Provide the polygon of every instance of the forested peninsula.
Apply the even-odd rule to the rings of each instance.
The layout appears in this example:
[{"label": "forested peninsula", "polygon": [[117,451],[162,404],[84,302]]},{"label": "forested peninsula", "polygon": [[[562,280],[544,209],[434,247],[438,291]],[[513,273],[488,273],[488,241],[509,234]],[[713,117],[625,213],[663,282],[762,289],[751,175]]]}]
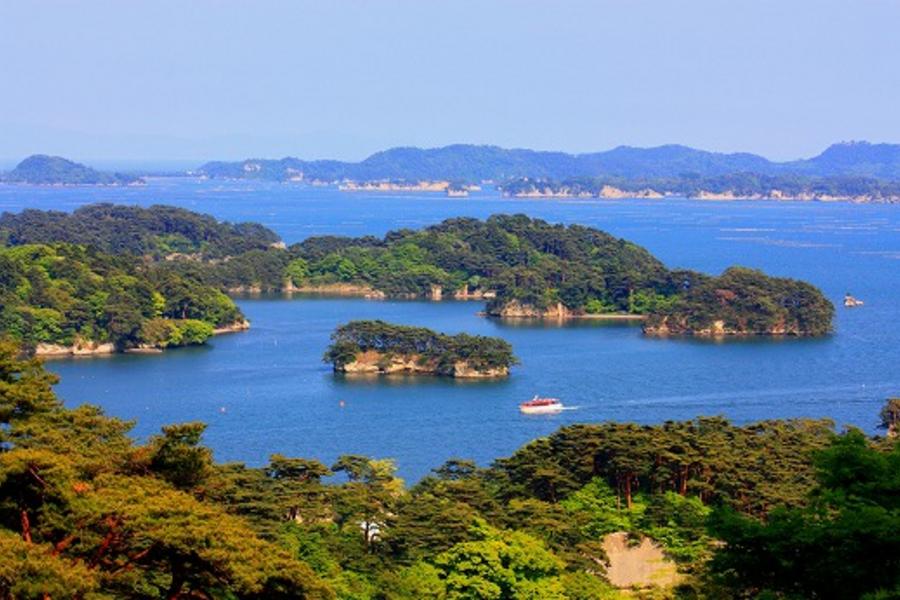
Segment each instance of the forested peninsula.
[{"label": "forested peninsula", "polygon": [[[464,458],[453,458],[413,485],[404,484],[391,460],[355,455],[337,456],[329,466],[315,457],[272,456],[264,467],[217,463],[202,441],[203,423],[174,424],[139,444],[128,435],[132,424],[107,416],[93,405],[65,408],[50,388],[58,380],[35,359],[23,359],[17,345],[0,339],[0,598],[173,598],[417,600],[471,598],[573,600],[786,598],[861,599],[893,598],[900,592],[900,507],[897,475],[900,471],[900,445],[895,438],[869,437],[854,429],[837,435],[828,420],[774,420],[738,425],[713,417],[654,425],[611,423],[567,426],[484,468]],[[885,404],[882,426],[895,432],[900,421],[900,399]],[[622,569],[623,563],[641,566],[636,576]]]},{"label": "forested peninsula", "polygon": [[211,262],[233,252],[269,246],[276,237],[260,226],[231,226],[191,212],[165,207],[143,208],[96,205],[70,213],[29,211],[16,215],[5,213],[0,218],[0,330],[40,355],[85,355],[129,351],[151,351],[178,346],[204,343],[214,333],[245,329],[249,325],[233,301],[220,288],[165,267],[178,256]]},{"label": "forested peninsula", "polygon": [[272,291],[330,293],[382,298],[476,299],[486,301],[486,315],[503,318],[561,319],[610,316],[644,318],[647,335],[824,335],[832,330],[833,306],[816,287],[798,280],[771,277],[754,270],[734,266],[718,277],[687,270],[670,270],[640,246],[586,226],[552,224],[522,215],[495,215],[484,221],[459,217],[419,230],[402,229],[380,237],[317,236],[286,248],[274,233],[259,225],[218,223],[212,218],[169,207],[138,208],[98,205],[80,209],[73,214],[33,211],[0,216],[0,240],[6,245],[64,242],[140,258],[144,268],[160,277],[172,277],[230,293]]},{"label": "forested peninsula", "polygon": [[337,328],[331,337],[332,343],[324,355],[325,362],[331,363],[336,372],[356,374],[426,374],[459,378],[492,378],[508,376],[510,367],[517,362],[509,343],[499,338],[463,334],[449,335],[438,333],[426,328],[397,325],[380,321],[353,321]]}]

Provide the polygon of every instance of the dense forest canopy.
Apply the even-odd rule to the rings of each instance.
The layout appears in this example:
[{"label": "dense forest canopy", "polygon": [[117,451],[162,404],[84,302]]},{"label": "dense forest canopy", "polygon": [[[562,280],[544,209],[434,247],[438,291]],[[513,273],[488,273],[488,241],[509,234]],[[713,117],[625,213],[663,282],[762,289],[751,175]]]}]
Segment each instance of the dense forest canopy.
[{"label": "dense forest canopy", "polygon": [[7,245],[65,243],[90,245],[101,251],[112,254],[126,253],[160,258],[174,253],[198,254],[205,258],[222,258],[243,253],[255,249],[265,249],[280,241],[275,233],[260,225],[252,223],[231,224],[218,221],[213,217],[170,206],[143,207],[108,204],[94,204],[78,208],[72,213],[29,209],[16,214],[6,212],[0,215],[0,244]]},{"label": "dense forest canopy", "polygon": [[434,297],[436,292],[486,299],[488,314],[505,316],[512,307],[537,317],[560,308],[568,317],[616,312],[648,316],[648,332],[688,334],[692,333],[820,335],[831,331],[833,306],[817,289],[801,281],[771,278],[760,272],[733,268],[717,278],[690,271],[671,271],[642,247],[587,226],[552,224],[522,215],[495,215],[486,220],[454,218],[420,230],[401,229],[379,237],[315,236],[284,250],[273,232],[259,225],[218,223],[214,218],[171,207],[140,208],[97,204],[69,213],[31,211],[0,216],[0,242],[12,246],[29,243],[79,242],[105,252],[141,255],[155,261],[155,272],[227,291],[307,290],[341,286],[377,292],[390,297]]},{"label": "dense forest canopy", "polygon": [[377,321],[353,321],[338,327],[331,336],[332,343],[324,355],[324,360],[334,365],[335,369],[339,370],[365,352],[375,352],[385,357],[398,356],[414,357],[423,362],[434,361],[437,374],[451,373],[457,363],[465,363],[476,370],[507,369],[517,362],[511,347],[505,340],[494,337],[468,335],[464,333],[453,335],[442,334],[423,327],[404,326]]},{"label": "dense forest canopy", "polygon": [[31,244],[0,249],[0,331],[33,348],[39,344],[86,345],[110,342],[120,349],[142,345],[162,347],[202,343],[212,334],[214,328],[243,320],[241,313],[231,299],[217,289],[144,262],[134,256],[105,254],[84,246],[69,244]]},{"label": "dense forest canopy", "polygon": [[489,296],[488,313],[501,314],[513,302],[541,311],[560,304],[568,311],[579,314],[619,312],[648,315],[654,324],[666,318],[672,333],[690,333],[708,329],[721,320],[729,333],[780,333],[821,335],[831,330],[833,306],[816,288],[796,280],[771,278],[757,271],[734,268],[717,278],[688,271],[671,271],[641,247],[598,230],[578,225],[555,225],[521,215],[496,215],[484,221],[459,217],[418,231],[401,230],[388,233],[383,239],[326,237],[311,238],[288,249],[293,257],[290,276],[295,284],[353,283],[374,288],[392,296],[429,296],[435,286]]},{"label": "dense forest canopy", "polygon": [[[142,445],[127,437],[131,424],[106,416],[94,406],[65,409],[51,391],[55,380],[36,360],[22,360],[15,344],[0,341],[0,598],[71,598],[284,598],[378,600],[459,600],[467,598],[571,600],[784,598],[875,599],[896,597],[900,590],[900,446],[894,438],[867,438],[856,430],[836,435],[828,422],[808,420],[768,421],[738,426],[718,417],[650,425],[611,423],[571,426],[533,442],[487,469],[464,459],[452,459],[411,487],[397,478],[392,461],[345,454],[328,467],[318,460],[273,454],[265,467],[217,463],[202,442],[204,424],[188,423],[168,426]],[[656,540],[681,574],[675,587],[621,592],[606,581],[610,559],[602,541],[613,531]]]}]

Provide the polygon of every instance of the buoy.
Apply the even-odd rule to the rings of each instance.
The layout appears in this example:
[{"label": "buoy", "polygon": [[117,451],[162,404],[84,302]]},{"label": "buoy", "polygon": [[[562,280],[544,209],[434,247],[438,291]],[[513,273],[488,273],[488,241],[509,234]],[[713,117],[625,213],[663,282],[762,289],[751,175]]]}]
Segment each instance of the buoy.
[{"label": "buoy", "polygon": [[339,406],[342,408],[345,407],[346,404],[344,400],[340,400],[339,402]]}]

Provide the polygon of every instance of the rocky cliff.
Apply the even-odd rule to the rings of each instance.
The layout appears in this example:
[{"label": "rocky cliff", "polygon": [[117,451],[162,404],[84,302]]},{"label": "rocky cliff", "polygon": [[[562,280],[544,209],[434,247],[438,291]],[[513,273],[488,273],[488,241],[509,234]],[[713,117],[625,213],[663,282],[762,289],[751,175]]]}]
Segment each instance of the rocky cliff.
[{"label": "rocky cliff", "polygon": [[446,376],[460,378],[490,378],[505,377],[509,375],[508,367],[488,368],[482,368],[474,366],[465,361],[458,361],[448,364],[443,364],[435,359],[428,359],[416,354],[406,354],[386,353],[369,350],[357,354],[354,360],[340,366],[335,365],[335,371],[350,374],[416,374]]},{"label": "rocky cliff", "polygon": [[650,320],[643,328],[643,332],[647,335],[661,337],[673,335],[687,335],[699,337],[752,336],[758,335],[777,336],[803,336],[812,334],[800,330],[796,325],[789,326],[782,320],[764,328],[738,324],[728,324],[723,320],[716,320],[704,327],[693,327],[687,323],[685,319],[677,319],[666,316],[659,319]]}]

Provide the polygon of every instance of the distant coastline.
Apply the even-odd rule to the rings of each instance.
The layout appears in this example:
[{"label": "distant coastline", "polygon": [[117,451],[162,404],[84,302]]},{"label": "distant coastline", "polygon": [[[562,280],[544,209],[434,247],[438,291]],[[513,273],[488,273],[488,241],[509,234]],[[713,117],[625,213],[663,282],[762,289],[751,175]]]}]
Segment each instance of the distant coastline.
[{"label": "distant coastline", "polygon": [[[315,186],[335,186],[343,192],[398,193],[441,193],[450,198],[463,198],[487,185],[494,186],[506,197],[576,199],[647,199],[680,198],[717,201],[750,200],[876,203],[900,203],[900,144],[845,142],[832,145],[815,157],[778,163],[750,153],[718,153],[677,145],[640,148],[621,146],[608,151],[574,154],[460,144],[436,148],[399,147],[378,152],[359,162],[332,160],[304,160],[295,157],[207,162],[192,170],[166,175],[215,180],[237,180],[294,183]],[[103,172],[62,157],[35,154],[20,162],[12,171],[0,174],[0,182],[33,185],[142,185],[160,170],[129,174]]]}]

